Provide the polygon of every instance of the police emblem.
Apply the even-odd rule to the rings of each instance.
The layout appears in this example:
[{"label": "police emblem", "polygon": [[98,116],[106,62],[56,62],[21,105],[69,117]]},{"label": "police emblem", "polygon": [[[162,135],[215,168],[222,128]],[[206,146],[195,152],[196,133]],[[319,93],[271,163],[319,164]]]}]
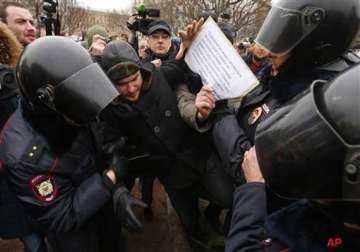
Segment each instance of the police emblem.
[{"label": "police emblem", "polygon": [[257,108],[253,110],[250,114],[249,118],[248,119],[248,123],[249,125],[253,125],[259,118],[261,115],[263,111],[262,107],[257,107]]},{"label": "police emblem", "polygon": [[46,202],[50,202],[56,198],[58,189],[57,184],[55,180],[52,176],[48,175],[39,175],[32,179],[31,182],[32,189],[36,197],[41,201]]}]

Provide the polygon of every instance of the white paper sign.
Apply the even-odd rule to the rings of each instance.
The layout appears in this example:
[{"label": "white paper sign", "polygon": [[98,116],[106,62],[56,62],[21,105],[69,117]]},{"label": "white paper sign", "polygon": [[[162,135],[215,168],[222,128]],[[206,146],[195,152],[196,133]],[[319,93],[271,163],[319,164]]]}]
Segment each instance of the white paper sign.
[{"label": "white paper sign", "polygon": [[185,60],[190,69],[201,76],[203,83],[209,85],[213,89],[216,100],[220,100],[238,97],[244,95],[259,83],[255,76],[249,68],[212,18],[209,17],[202,27],[186,53]]}]

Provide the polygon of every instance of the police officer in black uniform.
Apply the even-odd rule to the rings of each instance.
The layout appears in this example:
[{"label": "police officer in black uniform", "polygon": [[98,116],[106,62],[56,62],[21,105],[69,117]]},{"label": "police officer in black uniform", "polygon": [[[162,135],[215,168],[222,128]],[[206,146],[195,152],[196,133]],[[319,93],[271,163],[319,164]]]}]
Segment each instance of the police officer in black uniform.
[{"label": "police officer in black uniform", "polygon": [[[92,61],[86,50],[69,39],[58,37],[47,37],[36,40],[25,49],[18,63],[16,74],[22,95],[20,105],[2,131],[0,138],[0,156],[2,172],[7,176],[11,188],[24,207],[29,215],[46,235],[51,250],[58,251],[120,251],[123,247],[120,228],[114,220],[112,207],[107,207],[111,203],[112,193],[120,170],[114,167],[101,170],[97,140],[94,133],[94,127],[88,125],[118,94],[99,66]],[[102,216],[101,220],[97,215]]]},{"label": "police officer in black uniform", "polygon": [[[226,251],[335,251],[355,252],[360,250],[360,141],[359,133],[360,122],[359,118],[360,106],[358,97],[360,88],[360,65],[356,65],[329,83],[322,81],[315,81],[306,93],[298,96],[276,112],[265,122],[258,127],[255,142],[256,150],[252,149],[245,154],[243,169],[247,182],[236,190],[234,198],[234,212],[231,229],[227,242]],[[303,199],[285,208],[267,216],[266,205],[266,186],[283,197],[294,199]],[[270,150],[267,146],[274,146]]]},{"label": "police officer in black uniform", "polygon": [[[268,50],[273,61],[273,68],[269,70],[269,77],[246,97],[238,112],[236,117],[230,115],[221,119],[215,127],[214,136],[220,153],[227,165],[228,170],[241,185],[244,174],[249,183],[247,171],[240,168],[250,166],[248,159],[253,161],[254,153],[255,132],[260,125],[274,123],[282,117],[269,116],[280,109],[296,95],[308,89],[313,81],[319,79],[325,81],[330,79],[357,63],[356,58],[344,54],[358,30],[359,26],[359,1],[328,1],[306,0],[296,1],[280,0],[275,1],[257,37],[256,42]],[[264,183],[260,192],[255,188],[259,185],[253,182],[237,188],[234,198],[235,203],[233,224],[242,219],[242,227],[247,226],[243,234],[234,224],[230,231],[227,246],[227,251],[247,251],[251,249],[255,251],[262,251],[269,240],[264,240],[261,244],[258,231],[252,220],[258,221],[257,226],[262,224],[258,217],[266,214],[267,207],[270,213],[282,206],[274,195],[265,190]],[[277,138],[277,146],[268,142],[261,150],[261,154],[269,152],[274,156],[265,156],[270,160],[278,155],[280,144],[284,144],[284,139]],[[289,139],[300,133],[293,130],[290,123],[285,128],[274,127],[278,136],[285,134]],[[298,219],[293,221],[285,220],[283,224],[293,228],[298,224]],[[293,124],[307,117],[308,113],[303,113],[302,116],[292,118]],[[309,251],[303,248],[296,250],[296,245],[284,247],[274,251],[291,247],[289,251]],[[304,236],[304,233],[288,233],[292,236]],[[243,163],[244,153],[251,148]],[[261,183],[262,177],[255,176],[257,182]],[[221,137],[222,132],[229,132],[225,137]],[[292,157],[285,155],[281,157],[287,159]],[[283,176],[278,181],[287,180]],[[308,123],[304,128],[311,127]],[[291,128],[291,135],[287,134]],[[278,234],[284,235],[285,231]],[[269,120],[273,117],[277,120]]]},{"label": "police officer in black uniform", "polygon": [[[274,1],[272,8],[256,38],[256,43],[269,51],[272,65],[262,70],[261,84],[245,96],[236,115],[230,115],[223,117],[214,125],[213,134],[215,144],[228,173],[234,178],[237,184],[244,182],[242,173],[240,169],[244,152],[250,149],[254,144],[254,137],[257,126],[264,121],[278,108],[298,94],[309,88],[310,84],[316,79],[329,80],[335,76],[359,61],[356,57],[348,54],[344,55],[359,27],[358,0],[343,1],[335,0],[330,1],[308,0],[291,1],[287,0]],[[275,209],[280,206],[273,205]],[[268,146],[269,150],[274,147]]]}]

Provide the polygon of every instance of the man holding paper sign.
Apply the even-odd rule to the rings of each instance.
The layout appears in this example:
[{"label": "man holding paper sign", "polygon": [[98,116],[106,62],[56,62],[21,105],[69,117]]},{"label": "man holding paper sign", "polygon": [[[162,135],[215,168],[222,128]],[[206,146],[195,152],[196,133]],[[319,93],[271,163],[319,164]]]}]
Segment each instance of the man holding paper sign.
[{"label": "man holding paper sign", "polygon": [[[105,129],[105,139],[107,143],[119,137],[125,136],[129,144],[133,145],[139,152],[147,154],[143,169],[152,175],[156,175],[164,186],[174,207],[192,240],[203,238],[199,235],[198,216],[198,206],[197,201],[199,194],[206,195],[209,200],[215,202],[224,207],[231,207],[233,189],[231,181],[223,179],[222,174],[226,175],[223,170],[208,172],[209,168],[208,163],[210,151],[210,145],[203,135],[199,134],[185,124],[180,117],[173,88],[181,82],[177,77],[183,75],[182,62],[164,61],[159,70],[151,64],[141,64],[140,60],[133,49],[128,43],[121,41],[113,41],[105,47],[102,60],[104,70],[120,94],[119,98],[111,104],[103,115],[103,119],[107,122]],[[181,34],[183,38],[177,58],[181,60],[190,41],[203,22],[194,22],[187,27],[187,31]],[[142,228],[130,206],[126,214],[119,217],[129,223],[134,223],[135,230]],[[129,155],[122,153],[126,158],[130,159]],[[130,166],[129,173],[135,172]]]}]

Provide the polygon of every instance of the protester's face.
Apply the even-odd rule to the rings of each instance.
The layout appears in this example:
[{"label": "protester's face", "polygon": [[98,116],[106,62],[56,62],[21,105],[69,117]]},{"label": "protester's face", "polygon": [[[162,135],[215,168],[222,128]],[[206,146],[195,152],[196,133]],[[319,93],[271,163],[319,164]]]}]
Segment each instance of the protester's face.
[{"label": "protester's face", "polygon": [[291,54],[289,53],[279,54],[275,54],[269,53],[269,58],[271,59],[272,67],[272,74],[273,76],[277,75],[279,67],[289,58]]},{"label": "protester's face", "polygon": [[34,20],[30,12],[26,9],[14,6],[9,6],[6,10],[7,15],[6,20],[7,24],[9,28],[14,34],[17,38],[19,42],[23,44],[25,46],[34,41],[36,37],[35,38],[36,30],[34,24]]},{"label": "protester's face", "polygon": [[161,56],[166,54],[169,50],[171,45],[171,39],[169,35],[165,32],[160,30],[153,33],[149,36],[149,41],[148,41],[150,49],[156,54]]},{"label": "protester's face", "polygon": [[147,39],[144,39],[140,41],[139,44],[138,49],[138,53],[140,58],[145,58],[146,56],[146,52],[145,52],[148,47],[148,43]]},{"label": "protester's face", "polygon": [[115,86],[121,96],[131,101],[137,101],[139,98],[143,81],[142,76],[140,71],[137,71],[136,73],[125,78],[117,82]]}]

